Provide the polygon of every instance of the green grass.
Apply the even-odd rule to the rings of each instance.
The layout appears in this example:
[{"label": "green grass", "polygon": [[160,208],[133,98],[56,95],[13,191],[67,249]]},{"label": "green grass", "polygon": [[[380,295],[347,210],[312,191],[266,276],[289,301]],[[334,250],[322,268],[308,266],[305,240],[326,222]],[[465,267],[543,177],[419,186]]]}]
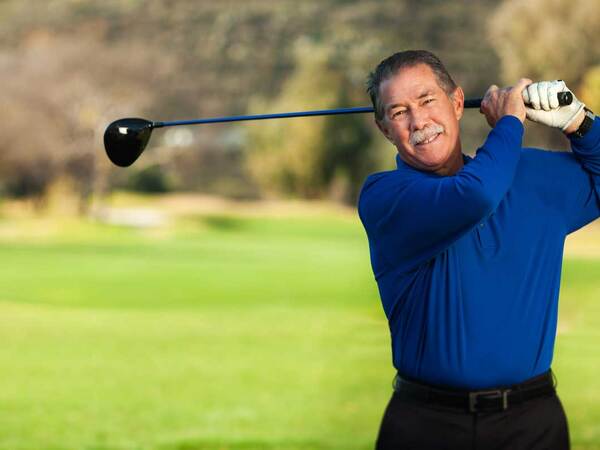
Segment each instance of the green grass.
[{"label": "green grass", "polygon": [[[371,450],[383,409],[389,397],[392,371],[387,327],[370,270],[367,243],[357,218],[322,213],[308,217],[254,218],[223,214],[187,217],[169,225],[167,230],[140,230],[73,221],[52,225],[6,219],[0,224],[0,348],[0,449],[79,450],[138,449],[177,450]],[[561,307],[562,334],[558,337],[555,364],[561,393],[570,418],[574,449],[600,448],[600,360],[598,352],[600,313],[600,260],[566,260]]]},{"label": "green grass", "polygon": [[68,223],[48,235],[6,239],[0,246],[0,297],[0,370],[4,384],[0,396],[0,447],[10,449],[305,449],[370,448],[388,392],[391,375],[387,331],[368,264],[368,248],[356,221],[334,217],[258,219],[214,216],[190,217],[172,226],[172,232],[157,237],[155,232],[88,224]]},{"label": "green grass", "polygon": [[576,449],[583,450],[600,449],[600,372],[600,354],[597,349],[600,341],[600,256],[597,260],[568,258],[564,263],[560,305],[559,323],[564,330],[558,335],[554,357],[554,365],[559,385],[558,390],[568,415],[572,441]]}]

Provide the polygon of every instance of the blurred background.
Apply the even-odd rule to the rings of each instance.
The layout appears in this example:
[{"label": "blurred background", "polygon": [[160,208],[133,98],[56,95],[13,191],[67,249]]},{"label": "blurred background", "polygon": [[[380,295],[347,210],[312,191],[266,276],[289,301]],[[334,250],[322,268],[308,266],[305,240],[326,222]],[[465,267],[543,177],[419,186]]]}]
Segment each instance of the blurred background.
[{"label": "blurred background", "polygon": [[[562,79],[589,107],[600,112],[600,3],[588,0],[477,1],[351,0],[292,1],[288,0],[155,1],[147,0],[0,0],[0,81],[1,85],[0,170],[0,349],[0,449],[214,449],[371,449],[391,389],[392,369],[387,326],[370,268],[367,242],[354,207],[363,180],[369,173],[395,167],[395,150],[378,133],[370,114],[157,129],[144,155],[130,169],[113,168],[105,155],[101,137],[107,124],[121,117],[142,117],[158,121],[370,105],[364,79],[380,60],[399,50],[424,48],[437,53],[469,98],[481,96],[490,84],[511,84],[519,78]],[[600,448],[600,357],[597,350],[600,315],[600,230],[594,223],[567,240],[555,365],[575,449]],[[467,111],[462,121],[463,150],[472,155],[490,130],[477,110]],[[555,131],[527,123],[526,145],[567,150],[569,142]]]}]

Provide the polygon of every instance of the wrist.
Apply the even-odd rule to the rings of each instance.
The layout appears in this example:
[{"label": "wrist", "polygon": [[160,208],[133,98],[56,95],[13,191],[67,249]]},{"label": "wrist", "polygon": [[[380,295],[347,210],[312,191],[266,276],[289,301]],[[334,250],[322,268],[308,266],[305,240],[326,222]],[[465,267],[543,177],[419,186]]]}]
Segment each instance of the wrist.
[{"label": "wrist", "polygon": [[513,121],[513,119],[521,123],[522,126],[524,126],[525,119],[520,117],[519,115],[513,114],[506,114],[500,118],[500,120],[510,118],[510,119],[506,121]]},{"label": "wrist", "polygon": [[[573,128],[570,123],[569,127],[564,130],[568,138],[576,138],[580,139],[586,135],[589,132],[593,125],[595,120],[595,114],[590,110],[585,107],[582,111],[583,117],[581,121],[577,120],[573,121],[579,123],[579,126],[574,129]],[[566,130],[572,130],[569,132]],[[576,118],[579,119],[579,117]]]},{"label": "wrist", "polygon": [[516,132],[522,135],[524,132],[524,124],[518,116],[512,114],[508,114],[501,117],[496,123],[494,128],[499,127],[497,126],[512,128]]},{"label": "wrist", "polygon": [[567,135],[568,135],[578,130],[585,118],[585,111],[583,108],[577,115],[576,117],[563,132]]},{"label": "wrist", "polygon": [[526,113],[524,109],[522,110],[524,111],[514,111],[505,115],[510,116],[511,116],[515,118],[521,122],[521,124],[524,124],[526,119]]}]

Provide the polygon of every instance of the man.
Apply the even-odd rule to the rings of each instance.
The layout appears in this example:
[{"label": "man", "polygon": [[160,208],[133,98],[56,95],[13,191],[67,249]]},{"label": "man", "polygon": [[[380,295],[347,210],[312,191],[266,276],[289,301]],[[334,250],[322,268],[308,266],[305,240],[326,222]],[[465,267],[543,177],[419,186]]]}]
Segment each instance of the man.
[{"label": "man", "polygon": [[[491,85],[480,107],[492,129],[473,159],[462,154],[459,127],[465,97],[437,57],[427,51],[405,51],[383,60],[369,78],[368,89],[374,106],[376,125],[397,149],[397,170],[373,174],[366,179],[359,200],[359,213],[369,240],[372,266],[391,333],[393,362],[398,374],[394,381],[394,392],[383,417],[376,449],[568,449],[569,443],[567,423],[550,371],[556,327],[564,237],[600,216],[600,123],[575,97],[569,106],[558,107],[557,92],[568,90],[562,81],[534,83],[523,78],[513,87],[501,89]],[[522,149],[523,123],[526,118],[561,129],[571,140],[572,153]]]}]

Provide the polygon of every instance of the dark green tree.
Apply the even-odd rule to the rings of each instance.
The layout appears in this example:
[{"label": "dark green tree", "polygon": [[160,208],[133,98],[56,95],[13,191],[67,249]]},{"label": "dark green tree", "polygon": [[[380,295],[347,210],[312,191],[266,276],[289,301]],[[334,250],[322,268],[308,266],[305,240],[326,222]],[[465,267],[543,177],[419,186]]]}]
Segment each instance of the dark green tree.
[{"label": "dark green tree", "polygon": [[[376,168],[376,154],[371,146],[372,126],[369,116],[329,116],[280,120],[248,125],[249,134],[248,157],[249,169],[266,192],[290,194],[306,198],[330,197],[347,202],[354,202],[363,177]],[[330,62],[337,60],[331,49],[303,40],[296,45],[296,70],[284,84],[280,94],[272,101],[255,101],[253,111],[286,111],[334,108],[353,105],[353,97],[364,94],[357,92],[343,72],[332,69]]]}]

